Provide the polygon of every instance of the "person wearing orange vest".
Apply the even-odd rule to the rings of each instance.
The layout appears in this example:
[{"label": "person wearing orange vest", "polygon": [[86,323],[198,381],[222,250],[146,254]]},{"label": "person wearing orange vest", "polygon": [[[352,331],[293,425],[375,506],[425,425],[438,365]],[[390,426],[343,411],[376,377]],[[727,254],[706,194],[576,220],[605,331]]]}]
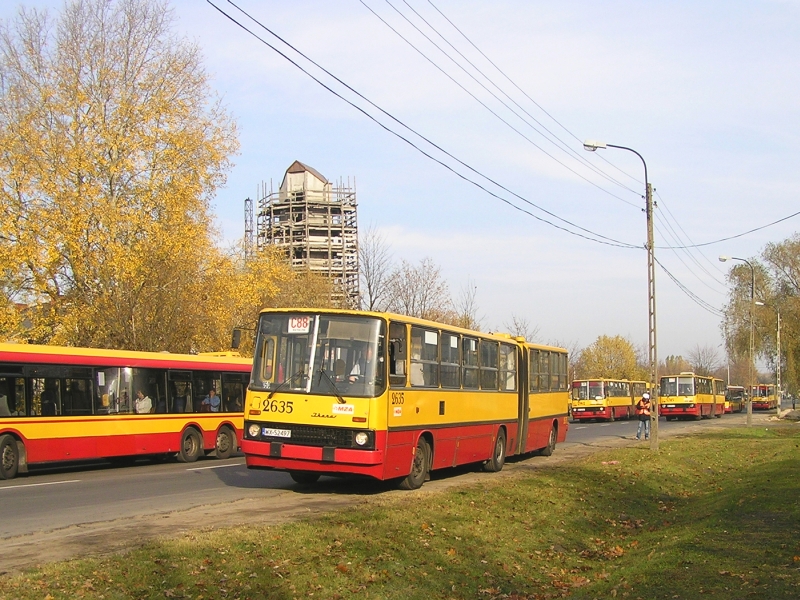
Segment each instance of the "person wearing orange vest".
[{"label": "person wearing orange vest", "polygon": [[650,422],[651,406],[649,393],[644,393],[636,406],[636,413],[639,419],[639,424],[637,430],[636,439],[641,440],[642,429],[644,432],[645,440],[648,440],[650,435]]}]

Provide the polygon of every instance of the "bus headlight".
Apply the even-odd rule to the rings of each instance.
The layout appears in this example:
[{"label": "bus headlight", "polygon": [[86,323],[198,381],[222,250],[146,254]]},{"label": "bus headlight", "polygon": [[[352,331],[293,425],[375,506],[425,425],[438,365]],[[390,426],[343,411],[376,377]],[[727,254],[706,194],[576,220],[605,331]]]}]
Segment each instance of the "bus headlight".
[{"label": "bus headlight", "polygon": [[369,439],[369,437],[367,433],[363,432],[358,432],[355,436],[355,441],[357,445],[362,446],[363,446],[368,443]]},{"label": "bus headlight", "polygon": [[260,430],[260,426],[257,424],[250,424],[248,428],[248,432],[249,436],[253,438],[257,438],[259,436]]}]

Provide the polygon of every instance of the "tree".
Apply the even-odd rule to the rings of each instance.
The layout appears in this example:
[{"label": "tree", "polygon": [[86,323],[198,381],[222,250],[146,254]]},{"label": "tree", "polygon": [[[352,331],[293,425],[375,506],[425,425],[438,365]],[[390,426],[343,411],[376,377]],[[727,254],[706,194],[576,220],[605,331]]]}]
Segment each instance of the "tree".
[{"label": "tree", "polygon": [[717,350],[711,346],[700,346],[698,343],[689,354],[689,360],[693,370],[697,375],[713,376],[719,368],[720,364],[719,356]]},{"label": "tree", "polygon": [[580,379],[597,378],[606,378],[640,380],[648,380],[647,371],[643,372],[637,361],[635,349],[631,342],[620,336],[609,337],[604,335],[597,338],[595,342],[581,352],[576,367],[576,378]]},{"label": "tree", "polygon": [[526,341],[534,342],[539,332],[539,327],[537,326],[532,327],[529,322],[524,316],[520,316],[516,314],[512,314],[510,322],[506,322],[502,325],[511,335],[524,337]]},{"label": "tree", "polygon": [[454,318],[448,323],[461,327],[478,331],[481,329],[481,320],[478,316],[477,286],[471,278],[468,278],[467,283],[461,288],[460,293],[454,302]]},{"label": "tree", "polygon": [[[215,244],[208,202],[225,179],[231,156],[238,148],[235,124],[212,93],[196,46],[171,34],[173,15],[162,0],[76,0],[67,3],[54,27],[46,13],[21,8],[18,17],[0,27],[0,204],[4,217],[0,230],[0,258],[6,266],[0,280],[4,304],[0,313],[1,335],[55,342],[153,350],[180,350],[192,345],[196,328],[206,320],[202,308],[208,298],[229,293],[230,287],[209,288],[207,276],[226,262]],[[32,327],[24,331],[21,313],[13,309],[18,302],[31,307]]]},{"label": "tree", "polygon": [[386,309],[389,303],[387,281],[391,272],[391,256],[388,245],[383,235],[378,232],[374,225],[370,225],[364,236],[359,238],[359,261],[361,289],[362,290],[361,307],[366,310],[382,311]]},{"label": "tree", "polygon": [[688,372],[692,371],[692,367],[691,363],[680,355],[668,355],[665,359],[660,370],[660,375],[675,375],[684,372]]},{"label": "tree", "polygon": [[393,270],[387,281],[387,286],[389,298],[389,310],[402,314],[419,318],[449,322],[455,317],[455,311],[450,297],[447,283],[442,277],[440,267],[435,264],[432,259],[426,257],[421,260],[418,266],[414,266],[403,259],[400,265]]}]

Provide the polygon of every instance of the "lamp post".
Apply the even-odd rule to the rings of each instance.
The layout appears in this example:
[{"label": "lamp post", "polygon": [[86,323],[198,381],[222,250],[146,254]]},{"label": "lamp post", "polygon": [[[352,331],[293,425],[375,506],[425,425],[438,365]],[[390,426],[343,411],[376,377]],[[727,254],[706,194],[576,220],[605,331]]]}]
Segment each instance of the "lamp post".
[{"label": "lamp post", "polygon": [[653,226],[653,210],[652,187],[648,180],[647,165],[641,154],[631,148],[587,139],[584,143],[584,149],[588,151],[595,151],[599,149],[613,148],[622,149],[636,154],[641,160],[644,166],[645,186],[645,206],[647,229],[647,236],[648,290],[649,334],[649,354],[651,386],[651,424],[650,447],[652,451],[658,451],[658,422],[659,414],[658,391],[658,370],[656,332],[656,310],[654,245]]},{"label": "lamp post", "polygon": [[748,265],[751,271],[750,302],[750,329],[749,352],[750,356],[749,365],[749,388],[747,404],[747,415],[746,422],[747,426],[752,426],[752,395],[754,383],[753,381],[754,369],[754,320],[754,266],[746,259],[722,255],[718,257],[720,262],[725,262],[729,260],[733,260],[743,262]]}]

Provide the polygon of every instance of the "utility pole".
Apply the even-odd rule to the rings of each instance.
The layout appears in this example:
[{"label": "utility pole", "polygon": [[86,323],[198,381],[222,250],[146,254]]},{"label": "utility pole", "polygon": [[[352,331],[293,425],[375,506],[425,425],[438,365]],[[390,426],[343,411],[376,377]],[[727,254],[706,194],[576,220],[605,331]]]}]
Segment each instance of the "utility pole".
[{"label": "utility pole", "polygon": [[658,434],[659,404],[658,396],[659,388],[656,337],[655,269],[653,223],[653,208],[652,185],[647,182],[646,195],[647,245],[648,267],[648,295],[649,317],[649,354],[651,385],[651,422],[650,449],[656,452],[659,448]]},{"label": "utility pole", "polygon": [[776,346],[776,376],[777,398],[777,413],[780,417],[782,395],[781,388],[781,347],[780,334],[781,326],[780,311],[777,309],[777,323]]}]

